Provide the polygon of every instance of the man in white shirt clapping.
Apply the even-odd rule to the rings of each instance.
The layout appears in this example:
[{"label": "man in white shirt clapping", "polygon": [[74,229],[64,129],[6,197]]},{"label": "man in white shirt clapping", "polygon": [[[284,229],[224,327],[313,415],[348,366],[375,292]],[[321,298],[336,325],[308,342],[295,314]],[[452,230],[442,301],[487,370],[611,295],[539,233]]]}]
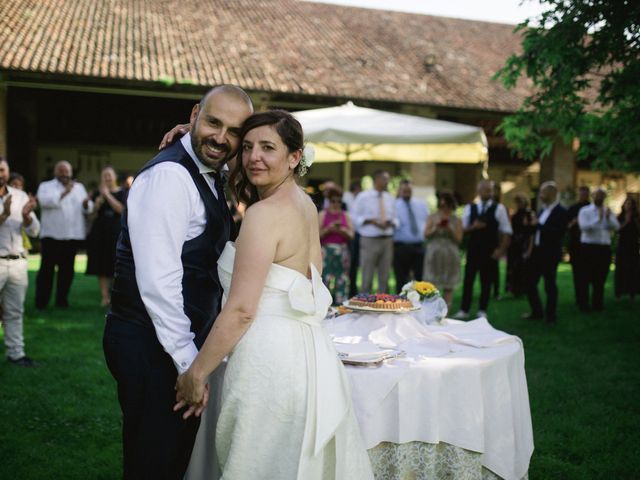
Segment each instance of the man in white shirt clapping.
[{"label": "man in white shirt clapping", "polygon": [[86,237],[85,215],[91,213],[93,205],[84,186],[73,179],[73,169],[69,162],[63,160],[56,163],[54,170],[54,179],[42,182],[37,190],[37,198],[41,208],[41,264],[36,281],[36,308],[43,309],[48,305],[52,291],[55,268],[58,267],[55,305],[63,309],[69,306],[68,296],[73,278],[75,256]]},{"label": "man in white shirt clapping", "polygon": [[581,208],[578,215],[578,222],[581,232],[581,249],[580,260],[582,264],[579,270],[580,277],[577,290],[579,309],[584,312],[589,311],[589,285],[592,285],[592,307],[594,311],[602,311],[604,306],[603,300],[604,286],[609,270],[611,259],[611,232],[619,230],[619,223],[616,217],[604,203],[607,194],[603,188],[598,188],[592,193],[593,202]]},{"label": "man in white shirt clapping", "polygon": [[24,302],[28,285],[27,257],[21,232],[22,227],[29,236],[36,236],[40,230],[40,225],[33,211],[36,205],[35,199],[24,192],[7,185],[9,177],[9,166],[7,161],[0,156],[0,299],[3,312],[4,338],[7,360],[13,364],[24,367],[30,367],[35,366],[33,360],[24,354],[23,324]]}]

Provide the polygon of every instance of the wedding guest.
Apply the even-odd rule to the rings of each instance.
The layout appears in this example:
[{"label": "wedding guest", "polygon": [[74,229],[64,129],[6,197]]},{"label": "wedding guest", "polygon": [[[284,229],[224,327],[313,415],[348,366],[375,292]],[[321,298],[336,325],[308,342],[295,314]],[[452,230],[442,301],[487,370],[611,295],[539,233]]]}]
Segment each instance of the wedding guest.
[{"label": "wedding guest", "polygon": [[455,198],[451,192],[444,191],[438,194],[438,210],[428,217],[423,235],[427,240],[427,246],[424,261],[423,276],[424,280],[433,283],[442,293],[447,305],[451,307],[453,292],[460,282],[460,245],[463,235],[462,223],[455,214],[456,202]]},{"label": "wedding guest", "polygon": [[[9,186],[22,191],[25,191],[25,185],[26,185],[24,177],[20,173],[16,172],[11,172],[9,179]],[[23,246],[25,251],[29,252],[33,247],[30,239],[23,226],[21,230],[21,234],[23,239]],[[34,196],[29,195],[35,204],[34,209],[37,207],[37,201]]]},{"label": "wedding guest", "polygon": [[621,296],[626,294],[630,296],[630,300],[633,301],[636,294],[640,293],[640,215],[636,201],[632,196],[627,196],[618,219],[620,225],[619,234],[616,251],[615,264],[614,289],[615,295],[618,300]]},{"label": "wedding guest", "polygon": [[[319,206],[319,211],[323,210],[329,206],[329,192],[335,189],[339,189],[338,185],[332,181],[326,181],[319,186],[319,189],[322,194],[322,202]],[[341,208],[346,211],[347,207],[341,200]]]},{"label": "wedding guest", "polygon": [[[542,184],[539,191],[540,206],[539,215],[533,218],[531,224],[534,228],[533,248],[527,265],[527,289],[528,299],[531,311],[522,317],[528,319],[544,319],[549,323],[555,323],[558,292],[556,281],[557,268],[562,256],[563,239],[565,234],[567,222],[567,211],[559,203],[557,186],[555,182],[549,181]],[[546,298],[546,306],[544,310],[538,292],[537,286],[541,277],[544,279]]]},{"label": "wedding guest", "polygon": [[[357,282],[358,269],[360,262],[360,236],[356,229],[354,233],[354,237],[349,246],[351,255],[351,261],[349,273],[349,279],[350,283],[349,292],[349,297],[353,297],[358,293]],[[355,200],[362,190],[361,179],[358,179],[351,182],[349,192],[345,192],[343,196],[343,202],[346,204],[348,213],[352,216]]]},{"label": "wedding guest", "polygon": [[478,200],[465,206],[462,218],[463,232],[468,235],[467,253],[463,285],[463,292],[461,308],[454,316],[459,319],[468,319],[472,300],[473,288],[476,274],[480,274],[481,291],[477,316],[487,318],[487,308],[489,303],[490,291],[495,270],[495,262],[505,254],[509,244],[512,231],[506,208],[492,199],[493,191],[493,181],[483,180],[477,186]]},{"label": "wedding guest", "polygon": [[73,278],[75,257],[86,236],[85,215],[92,213],[93,203],[88,196],[84,186],[73,179],[73,171],[70,163],[64,160],[56,163],[54,170],[54,179],[42,182],[39,186],[36,195],[41,207],[41,264],[36,280],[35,304],[37,309],[44,309],[49,302],[53,286],[54,273],[57,266],[57,278],[55,303],[57,307],[65,308],[69,306],[68,297]]},{"label": "wedding guest", "polygon": [[87,239],[87,262],[86,275],[97,275],[101,296],[101,306],[107,306],[110,301],[110,290],[114,272],[116,245],[121,227],[121,214],[124,208],[126,192],[116,184],[116,171],[110,166],[102,168],[99,187],[91,196],[94,206],[91,217],[91,227]]},{"label": "wedding guest", "polygon": [[353,210],[353,204],[358,194],[362,191],[361,180],[357,179],[352,181],[349,186],[349,190],[343,194],[342,201],[346,207],[346,209],[349,213]]},{"label": "wedding guest", "polygon": [[529,207],[529,201],[526,195],[519,193],[515,195],[516,210],[511,217],[511,223],[513,234],[507,253],[507,269],[505,291],[512,293],[515,297],[526,293],[526,262],[525,257],[530,254],[532,235],[532,229],[531,225],[533,213]]},{"label": "wedding guest", "polygon": [[21,229],[25,229],[28,234],[34,236],[38,234],[40,226],[39,222],[33,211],[36,205],[35,199],[21,190],[8,185],[9,175],[9,165],[6,159],[0,156],[0,304],[2,311],[2,318],[6,355],[9,362],[15,365],[25,367],[31,367],[35,365],[34,361],[25,354],[24,346],[23,327],[24,303],[28,286],[27,254],[22,241]]},{"label": "wedding guest", "polygon": [[[497,300],[501,300],[500,289],[500,266],[501,258],[498,258],[493,265],[492,279],[493,297]],[[492,199],[496,204],[500,204],[501,200],[501,188],[499,184],[494,182],[493,187]]]},{"label": "wedding guest", "polygon": [[333,187],[326,193],[330,204],[319,213],[319,225],[323,264],[322,279],[332,295],[334,305],[340,305],[349,298],[349,273],[351,261],[348,242],[354,237],[352,223],[349,214],[341,209],[342,195],[341,189]]},{"label": "wedding guest", "polygon": [[429,210],[425,202],[412,196],[412,188],[409,180],[403,179],[399,185],[395,207],[399,224],[394,233],[394,247],[393,265],[396,282],[396,290],[399,294],[403,285],[412,280],[421,280],[423,276],[423,267],[425,251],[424,242],[424,232]]},{"label": "wedding guest", "polygon": [[[253,111],[251,99],[243,90],[230,84],[211,89],[192,109],[188,133],[162,151],[146,164],[138,174],[130,189],[116,252],[115,276],[103,340],[107,365],[118,385],[118,397],[123,417],[123,479],[183,479],[188,465],[199,424],[199,419],[182,420],[182,413],[171,410],[176,399],[175,386],[178,375],[188,369],[208,334],[221,307],[222,291],[217,266],[218,257],[229,240],[233,226],[224,196],[222,172],[224,165],[236,155],[240,142],[238,135],[243,122]],[[170,144],[175,135],[172,130],[162,141],[163,146]]]},{"label": "wedding guest", "polygon": [[395,210],[395,200],[387,191],[390,175],[385,170],[377,170],[373,175],[373,188],[362,192],[358,195],[354,204],[353,219],[356,228],[360,236],[360,264],[362,271],[362,291],[368,293],[372,291],[373,278],[376,271],[378,276],[378,292],[383,293],[389,291],[388,281],[393,255],[393,233],[399,222]]},{"label": "wedding guest", "polygon": [[580,310],[584,312],[589,311],[589,287],[592,287],[592,307],[594,311],[602,311],[604,307],[604,287],[611,263],[611,233],[618,230],[620,226],[616,217],[604,203],[607,194],[603,188],[597,188],[592,195],[593,202],[579,210],[578,221],[581,232],[580,275],[579,290]]},{"label": "wedding guest", "polygon": [[578,214],[581,209],[590,203],[589,198],[590,194],[589,187],[585,186],[580,186],[578,190],[578,198],[576,203],[569,207],[568,212],[568,228],[569,236],[568,249],[572,271],[572,275],[574,288],[574,297],[577,305],[585,304],[586,300],[579,297],[580,293],[580,287],[579,289],[580,279],[583,275],[579,271],[581,264],[579,258],[581,250],[581,232],[578,223]]}]

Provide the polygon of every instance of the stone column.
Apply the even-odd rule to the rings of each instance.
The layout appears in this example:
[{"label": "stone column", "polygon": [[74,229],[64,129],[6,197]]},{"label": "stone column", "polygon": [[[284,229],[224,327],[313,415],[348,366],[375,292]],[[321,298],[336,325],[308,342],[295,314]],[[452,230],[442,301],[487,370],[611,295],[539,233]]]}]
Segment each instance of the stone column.
[{"label": "stone column", "polygon": [[572,146],[564,143],[559,137],[554,143],[552,150],[550,155],[541,159],[540,174],[540,183],[552,180],[556,182],[559,192],[572,191],[575,189],[576,177],[576,154]]},{"label": "stone column", "polygon": [[426,187],[435,187],[436,179],[436,164],[425,162],[423,163],[411,163],[410,168],[412,183],[417,186]]},{"label": "stone column", "polygon": [[424,162],[425,163],[410,163],[410,169],[411,179],[413,187],[413,194],[416,198],[429,199],[435,195],[436,185],[436,164]]}]

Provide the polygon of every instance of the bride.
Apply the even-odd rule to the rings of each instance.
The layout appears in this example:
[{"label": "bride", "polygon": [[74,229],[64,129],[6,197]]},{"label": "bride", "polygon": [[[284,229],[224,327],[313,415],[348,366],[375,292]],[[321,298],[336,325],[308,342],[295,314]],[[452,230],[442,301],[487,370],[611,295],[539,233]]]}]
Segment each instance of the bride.
[{"label": "bride", "polygon": [[233,194],[248,206],[236,244],[228,242],[218,262],[218,270],[225,293],[222,310],[201,350],[188,371],[177,379],[176,410],[187,406],[185,417],[202,412],[208,400],[207,377],[228,356],[223,388],[221,409],[216,428],[216,451],[223,477],[230,480],[253,479],[372,479],[373,475],[352,408],[347,377],[322,323],[332,299],[321,279],[321,256],[316,207],[294,180],[301,170],[307,168],[303,154],[303,133],[299,122],[286,111],[274,110],[254,114],[246,120],[240,132],[241,153],[230,179]]}]

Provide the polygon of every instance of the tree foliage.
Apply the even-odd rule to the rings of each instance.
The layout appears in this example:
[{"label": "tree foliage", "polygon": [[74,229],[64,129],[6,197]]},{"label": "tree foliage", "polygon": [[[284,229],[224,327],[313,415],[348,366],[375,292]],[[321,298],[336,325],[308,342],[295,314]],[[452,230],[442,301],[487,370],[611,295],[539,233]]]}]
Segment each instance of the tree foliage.
[{"label": "tree foliage", "polygon": [[532,160],[549,154],[555,139],[559,136],[569,145],[575,137],[579,139],[578,157],[592,159],[594,167],[603,170],[612,169],[628,171],[640,171],[640,1],[634,0],[540,0],[547,10],[537,18],[530,18],[515,28],[522,36],[522,52],[509,57],[505,65],[495,76],[508,88],[514,87],[521,77],[529,78],[533,86],[532,93],[525,100],[517,112],[505,118],[500,127],[510,145],[527,159]]}]

